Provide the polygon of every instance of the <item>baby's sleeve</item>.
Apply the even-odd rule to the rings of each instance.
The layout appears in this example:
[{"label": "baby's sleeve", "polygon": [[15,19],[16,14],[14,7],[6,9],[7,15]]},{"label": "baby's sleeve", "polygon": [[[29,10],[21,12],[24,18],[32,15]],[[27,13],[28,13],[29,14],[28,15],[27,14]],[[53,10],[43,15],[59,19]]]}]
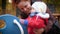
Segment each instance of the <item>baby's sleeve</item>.
[{"label": "baby's sleeve", "polygon": [[42,20],[39,16],[37,20],[36,18],[38,17],[35,16],[33,17],[29,17],[28,22],[28,26],[34,28],[39,28],[37,29],[44,28],[45,27],[44,20]]}]

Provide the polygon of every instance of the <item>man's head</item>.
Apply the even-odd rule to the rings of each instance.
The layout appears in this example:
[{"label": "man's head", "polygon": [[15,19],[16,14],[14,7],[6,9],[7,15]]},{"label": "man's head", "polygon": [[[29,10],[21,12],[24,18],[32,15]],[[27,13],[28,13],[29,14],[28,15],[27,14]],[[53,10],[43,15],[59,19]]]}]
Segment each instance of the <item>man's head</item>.
[{"label": "man's head", "polygon": [[17,6],[21,11],[27,14],[29,14],[31,9],[31,6],[29,1],[22,1],[18,3]]},{"label": "man's head", "polygon": [[30,10],[31,8],[30,2],[31,4],[30,0],[12,0],[13,7],[16,7],[20,10],[25,13],[29,13]]}]

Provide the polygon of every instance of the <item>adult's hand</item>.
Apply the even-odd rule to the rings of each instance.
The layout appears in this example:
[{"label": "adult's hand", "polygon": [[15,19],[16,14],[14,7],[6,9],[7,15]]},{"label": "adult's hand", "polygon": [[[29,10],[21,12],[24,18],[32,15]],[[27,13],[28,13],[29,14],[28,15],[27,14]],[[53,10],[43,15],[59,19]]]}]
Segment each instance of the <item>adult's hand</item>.
[{"label": "adult's hand", "polygon": [[39,28],[41,29],[34,29],[34,33],[37,34],[42,34],[44,32],[44,28]]}]

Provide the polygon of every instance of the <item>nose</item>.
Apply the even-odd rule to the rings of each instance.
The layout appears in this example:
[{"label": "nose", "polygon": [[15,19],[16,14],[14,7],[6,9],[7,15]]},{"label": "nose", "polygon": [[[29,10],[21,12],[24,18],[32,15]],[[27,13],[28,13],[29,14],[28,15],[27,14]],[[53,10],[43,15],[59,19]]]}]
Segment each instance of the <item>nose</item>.
[{"label": "nose", "polygon": [[24,8],[24,12],[25,11],[28,9]]}]

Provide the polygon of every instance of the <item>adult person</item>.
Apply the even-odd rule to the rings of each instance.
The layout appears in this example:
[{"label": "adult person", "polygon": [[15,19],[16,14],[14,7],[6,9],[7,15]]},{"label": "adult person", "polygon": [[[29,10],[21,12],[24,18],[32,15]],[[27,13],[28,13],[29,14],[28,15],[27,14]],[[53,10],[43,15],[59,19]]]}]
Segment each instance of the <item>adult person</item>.
[{"label": "adult person", "polygon": [[[30,16],[27,18],[28,21],[27,22],[29,22],[29,25],[28,26],[29,26],[28,31],[29,34],[37,34],[38,33],[38,34],[42,34],[44,32],[44,28],[45,28],[44,20],[42,18],[39,17],[37,18],[36,14],[35,16],[31,17]],[[26,13],[28,15],[31,14],[32,11],[34,12],[35,10],[33,10],[33,8],[31,6],[29,1],[20,1],[17,5],[18,8],[20,9],[22,12]],[[26,20],[24,21],[23,19],[22,22],[26,22]],[[21,21],[21,19],[20,20]],[[37,18],[37,19],[36,18]],[[33,21],[34,20],[34,21]]]},{"label": "adult person", "polygon": [[[29,15],[27,19],[25,20],[24,21],[25,24],[26,20],[28,20],[27,23],[28,21],[27,25],[28,23],[28,34],[38,34],[35,32],[37,31],[38,33],[39,34],[43,34],[41,33],[43,32],[45,27],[44,20],[40,19],[42,18],[37,18],[37,16],[34,16],[32,17]],[[32,14],[30,13],[33,11],[34,13],[35,9],[34,11],[31,6],[30,3],[31,2],[26,1],[22,1],[18,4],[18,8],[22,11],[28,15],[28,14]],[[22,20],[20,19],[22,23],[23,21],[24,20]],[[41,23],[40,24],[40,22],[41,22]],[[38,32],[39,31],[41,32]],[[37,30],[36,30],[36,29],[37,29]]]},{"label": "adult person", "polygon": [[[52,21],[52,23],[51,21],[52,25],[54,20],[52,15],[51,15]],[[51,14],[51,12],[50,13],[49,9],[47,9],[47,12]],[[27,15],[30,15],[28,14],[24,13]],[[25,11],[24,9],[23,11]],[[30,8],[29,7],[29,9],[30,9]],[[28,11],[28,10],[27,9],[27,11]],[[50,24],[50,25],[51,25],[51,24]]]}]

